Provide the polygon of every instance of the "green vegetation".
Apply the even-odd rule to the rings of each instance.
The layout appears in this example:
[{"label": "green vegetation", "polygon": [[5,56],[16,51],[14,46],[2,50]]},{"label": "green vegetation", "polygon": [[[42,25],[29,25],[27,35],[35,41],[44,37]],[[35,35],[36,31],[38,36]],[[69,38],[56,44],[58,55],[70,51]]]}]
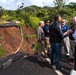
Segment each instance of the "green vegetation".
[{"label": "green vegetation", "polygon": [[25,39],[28,38],[36,38],[36,34],[26,36],[26,34],[23,34],[23,36]]},{"label": "green vegetation", "polygon": [[35,52],[38,52],[38,44],[39,43],[35,42]]},{"label": "green vegetation", "polygon": [[[76,17],[76,3],[74,3],[72,2],[67,5],[64,4],[66,4],[66,0],[54,0],[54,3],[55,7],[51,7],[43,6],[45,7],[40,7],[33,5],[28,7],[24,7],[24,3],[23,2],[21,6],[20,7],[19,5],[17,10],[4,10],[0,5],[0,16],[2,20],[5,20],[10,21],[15,20],[20,21],[20,24],[17,25],[23,25],[30,26],[35,29],[37,28],[40,20],[44,20],[43,21],[48,18],[52,21],[50,22],[52,22],[56,14],[59,14],[63,17],[61,18],[65,18],[67,20],[67,24],[70,25],[71,25],[72,21],[72,19],[75,15]],[[0,24],[4,23],[2,22],[4,21],[1,22],[0,20]]]},{"label": "green vegetation", "polygon": [[30,16],[31,27],[35,29],[38,27],[40,19],[37,17]]},{"label": "green vegetation", "polygon": [[3,47],[0,46],[0,56],[1,58],[4,54],[4,50]]},{"label": "green vegetation", "polygon": [[0,40],[4,39],[3,38],[0,34]]},{"label": "green vegetation", "polygon": [[29,35],[26,37],[31,38],[36,38],[36,34],[32,35]]},{"label": "green vegetation", "polygon": [[1,20],[0,23],[0,25],[4,23],[4,20]]}]

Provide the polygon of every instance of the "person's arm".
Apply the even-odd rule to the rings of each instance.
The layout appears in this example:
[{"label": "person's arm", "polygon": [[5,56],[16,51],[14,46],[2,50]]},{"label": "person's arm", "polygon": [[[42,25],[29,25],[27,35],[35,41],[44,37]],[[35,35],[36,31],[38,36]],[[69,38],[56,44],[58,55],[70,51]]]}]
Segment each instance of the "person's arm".
[{"label": "person's arm", "polygon": [[49,33],[49,29],[46,25],[44,28],[45,33],[46,32]]},{"label": "person's arm", "polygon": [[37,29],[37,40],[40,41],[41,41],[41,33],[40,29]]},{"label": "person's arm", "polygon": [[69,29],[69,30],[64,33],[64,35],[68,34],[73,33],[76,28],[76,25],[72,25]]},{"label": "person's arm", "polygon": [[74,32],[70,29],[68,30],[63,34],[64,36],[68,34],[72,33]]},{"label": "person's arm", "polygon": [[63,34],[61,29],[61,25],[60,28],[58,25],[56,28],[57,32],[61,39],[63,39]]}]

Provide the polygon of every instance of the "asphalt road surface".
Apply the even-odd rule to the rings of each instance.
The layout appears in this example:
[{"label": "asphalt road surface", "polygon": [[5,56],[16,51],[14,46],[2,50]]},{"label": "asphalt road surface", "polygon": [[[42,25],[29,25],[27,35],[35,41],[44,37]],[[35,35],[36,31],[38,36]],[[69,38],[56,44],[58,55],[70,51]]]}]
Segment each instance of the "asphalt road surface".
[{"label": "asphalt road surface", "polygon": [[68,58],[64,56],[61,57],[61,62],[60,63],[63,68],[64,69],[60,72],[63,74],[58,74],[56,71],[56,69],[55,71],[46,59],[44,57],[43,62],[39,62],[37,59],[37,55],[35,54],[31,56],[26,58],[23,58],[15,62],[14,62],[10,65],[4,69],[3,67],[0,71],[0,75],[69,75],[71,70],[71,69],[74,67],[68,64],[69,62]]}]

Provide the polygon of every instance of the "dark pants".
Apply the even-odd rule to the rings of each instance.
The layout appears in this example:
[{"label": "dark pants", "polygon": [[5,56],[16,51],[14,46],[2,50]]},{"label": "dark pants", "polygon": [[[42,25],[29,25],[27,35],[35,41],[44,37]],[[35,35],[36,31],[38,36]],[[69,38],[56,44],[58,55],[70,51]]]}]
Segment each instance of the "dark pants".
[{"label": "dark pants", "polygon": [[75,43],[75,48],[74,59],[74,70],[76,70],[76,45]]},{"label": "dark pants", "polygon": [[[61,43],[51,43],[51,58],[50,56],[51,60],[51,64],[54,64],[55,63],[56,69],[60,69],[60,53],[61,47]],[[54,58],[55,58],[55,62],[54,62]],[[55,57],[54,57],[54,56],[55,56]]]}]

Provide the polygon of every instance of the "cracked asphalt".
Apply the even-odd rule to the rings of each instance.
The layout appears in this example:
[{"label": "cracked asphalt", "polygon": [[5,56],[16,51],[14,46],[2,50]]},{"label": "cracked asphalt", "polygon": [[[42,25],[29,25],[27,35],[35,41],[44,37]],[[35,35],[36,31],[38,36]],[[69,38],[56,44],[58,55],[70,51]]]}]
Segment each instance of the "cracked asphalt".
[{"label": "cracked asphalt", "polygon": [[[3,67],[0,71],[0,75],[58,75],[48,62],[45,60],[45,57],[43,62],[39,62],[37,59],[37,54],[36,56],[35,54],[31,56],[26,58],[23,58],[15,62],[14,62],[6,68],[4,69]],[[73,70],[73,66],[72,66],[67,63],[69,63],[69,59],[68,61],[67,58],[64,56],[63,55],[60,63],[61,65],[64,69],[62,72],[63,75],[69,75],[69,74],[71,70],[72,68]]]}]

